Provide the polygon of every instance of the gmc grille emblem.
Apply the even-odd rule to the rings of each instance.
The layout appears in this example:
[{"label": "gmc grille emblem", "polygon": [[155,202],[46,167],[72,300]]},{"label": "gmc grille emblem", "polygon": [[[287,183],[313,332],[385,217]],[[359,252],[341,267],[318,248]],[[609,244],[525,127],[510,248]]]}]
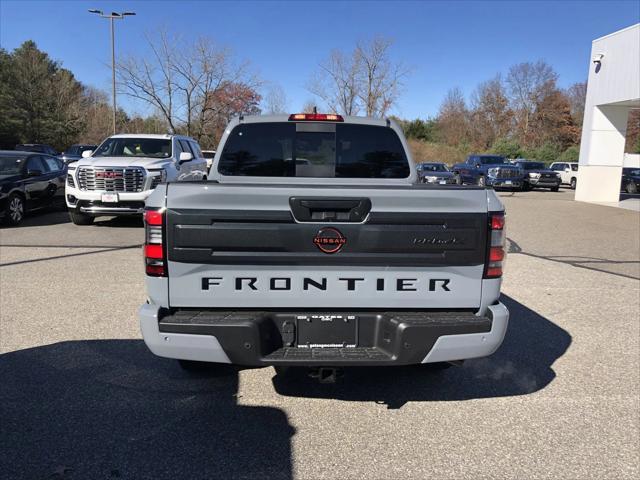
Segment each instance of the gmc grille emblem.
[{"label": "gmc grille emblem", "polygon": [[95,173],[95,177],[97,178],[108,179],[119,179],[123,178],[123,174],[121,172],[105,171],[99,171]]}]

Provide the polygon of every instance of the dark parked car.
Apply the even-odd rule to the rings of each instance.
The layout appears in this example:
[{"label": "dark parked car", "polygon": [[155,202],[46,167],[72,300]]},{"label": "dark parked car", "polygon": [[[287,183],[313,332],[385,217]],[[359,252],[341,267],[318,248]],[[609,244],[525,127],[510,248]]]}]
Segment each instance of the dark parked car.
[{"label": "dark parked car", "polygon": [[444,163],[434,162],[425,162],[417,165],[416,168],[421,182],[431,184],[459,184],[460,182],[459,177],[450,172]]},{"label": "dark parked car", "polygon": [[523,182],[524,172],[517,166],[509,163],[504,157],[496,155],[480,155],[474,154],[467,157],[465,162],[454,165],[452,168],[453,173],[459,176],[462,182],[474,184],[481,186],[492,186],[496,188],[502,188],[521,189]]},{"label": "dark parked car", "polygon": [[16,225],[22,221],[26,212],[53,206],[65,207],[64,196],[66,172],[66,165],[59,159],[53,156],[22,151],[0,151],[0,217],[11,224]]},{"label": "dark parked car", "polygon": [[634,168],[623,168],[622,175],[621,190],[622,190],[630,194],[634,194],[640,192],[640,169]]},{"label": "dark parked car", "polygon": [[18,144],[15,148],[16,151],[27,152],[33,152],[42,153],[54,156],[58,155],[58,152],[52,147],[48,145],[44,144]]},{"label": "dark parked car", "polygon": [[558,191],[561,183],[561,177],[557,172],[547,168],[543,162],[530,161],[519,159],[513,163],[524,171],[523,190],[531,190],[537,188],[548,188],[554,191]]},{"label": "dark parked car", "polygon": [[82,158],[82,153],[85,151],[93,151],[97,149],[97,145],[84,144],[76,144],[71,146],[66,150],[59,155],[59,158],[67,164]]}]

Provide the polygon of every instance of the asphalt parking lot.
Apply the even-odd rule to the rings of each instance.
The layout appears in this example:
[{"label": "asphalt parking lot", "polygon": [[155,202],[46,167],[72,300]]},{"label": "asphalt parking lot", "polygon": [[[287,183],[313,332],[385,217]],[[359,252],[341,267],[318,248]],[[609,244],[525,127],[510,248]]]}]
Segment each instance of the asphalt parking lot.
[{"label": "asphalt parking lot", "polygon": [[640,472],[640,215],[634,211],[574,202],[572,191],[500,193],[507,207],[509,251],[502,297],[513,317],[504,344],[495,355],[438,373],[418,368],[348,370],[337,385],[320,385],[302,376],[275,378],[273,369],[226,370],[194,376],[182,372],[176,362],[152,356],[140,339],[135,310],[145,299],[140,246],[143,239],[142,222],[135,220],[104,220],[91,227],[74,227],[62,211],[31,217],[20,228],[0,229],[0,429],[0,478],[464,478],[637,478]]}]

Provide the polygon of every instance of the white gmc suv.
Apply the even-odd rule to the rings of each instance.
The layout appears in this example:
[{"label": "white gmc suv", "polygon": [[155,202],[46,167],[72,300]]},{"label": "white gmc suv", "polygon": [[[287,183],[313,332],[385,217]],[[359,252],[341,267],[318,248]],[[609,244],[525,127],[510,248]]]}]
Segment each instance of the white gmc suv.
[{"label": "white gmc suv", "polygon": [[65,197],[72,222],[77,225],[90,225],[93,221],[94,217],[142,214],[145,206],[145,200],[160,183],[170,181],[204,180],[207,174],[207,163],[197,142],[189,137],[177,135],[121,134],[107,138],[95,151],[84,151],[82,159],[69,165],[65,191]]}]

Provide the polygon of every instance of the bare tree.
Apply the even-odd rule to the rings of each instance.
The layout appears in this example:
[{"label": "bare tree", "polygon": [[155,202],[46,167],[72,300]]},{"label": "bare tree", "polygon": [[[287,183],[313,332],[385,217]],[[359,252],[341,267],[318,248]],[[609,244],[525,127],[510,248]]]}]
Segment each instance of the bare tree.
[{"label": "bare tree", "polygon": [[83,134],[81,138],[83,142],[88,143],[98,144],[113,133],[111,120],[112,116],[112,108],[107,93],[92,87],[85,87],[83,95],[82,108],[85,125]]},{"label": "bare tree", "polygon": [[587,82],[580,82],[574,84],[567,89],[565,93],[568,98],[572,116],[577,126],[582,127],[585,107],[587,88]]},{"label": "bare tree", "polygon": [[469,134],[469,114],[464,96],[460,88],[456,87],[449,90],[440,108],[438,116],[438,128],[443,141],[448,145],[455,146],[468,142]]},{"label": "bare tree", "polygon": [[516,127],[519,132],[523,144],[529,144],[531,140],[530,121],[538,103],[551,91],[555,90],[558,76],[551,66],[539,59],[536,63],[528,62],[517,64],[511,67],[507,76],[506,81],[509,88],[510,98],[513,109],[516,114]]},{"label": "bare tree", "polygon": [[161,31],[156,40],[147,35],[147,40],[153,54],[151,58],[143,57],[129,57],[119,62],[117,67],[118,85],[120,91],[125,94],[141,101],[160,111],[168,124],[171,132],[176,133],[178,122],[175,105],[179,101],[177,97],[175,72],[172,66],[175,62],[175,57],[173,47],[168,38],[166,32]]},{"label": "bare tree", "polygon": [[304,113],[313,113],[316,108],[316,103],[313,99],[309,99],[303,104],[301,112]]},{"label": "bare tree", "polygon": [[150,57],[129,57],[118,64],[118,83],[120,91],[147,104],[160,113],[173,133],[180,131],[199,139],[216,129],[220,116],[229,110],[229,96],[221,94],[222,90],[228,90],[237,84],[255,90],[259,83],[256,78],[249,73],[247,64],[237,62],[229,49],[217,46],[209,38],[201,38],[192,43],[186,43],[177,38],[170,38],[165,31],[161,31],[156,37],[146,36],[152,52]]},{"label": "bare tree", "polygon": [[510,131],[512,124],[513,113],[509,106],[509,103],[501,77],[498,75],[492,79],[482,83],[478,86],[472,95],[471,100],[471,108],[472,126],[474,142],[479,148],[486,149],[493,145],[496,140],[506,137]]},{"label": "bare tree", "polygon": [[313,77],[308,86],[308,90],[313,94],[324,100],[330,110],[334,113],[342,113],[346,115],[356,115],[360,109],[358,102],[358,74],[360,70],[360,60],[355,52],[346,54],[338,50],[333,50],[327,59],[319,64],[319,70]]},{"label": "bare tree", "polygon": [[393,43],[390,39],[376,36],[373,40],[357,44],[355,56],[359,59],[360,69],[358,73],[358,96],[364,107],[367,116],[376,116],[381,117],[387,114],[393,105],[397,102],[402,86],[402,81],[408,73],[408,69],[401,63],[395,63],[390,60],[389,50]]},{"label": "bare tree", "polygon": [[286,94],[284,90],[280,85],[274,84],[269,89],[266,95],[264,100],[266,108],[266,112],[270,114],[282,114],[287,113],[288,109],[288,103]]},{"label": "bare tree", "polygon": [[321,62],[318,69],[307,86],[309,91],[323,100],[331,111],[348,115],[355,115],[362,111],[368,116],[385,116],[396,103],[402,88],[402,82],[409,70],[401,63],[392,61],[390,55],[391,40],[381,37],[376,37],[371,40],[358,43],[352,52],[333,50],[327,59]]}]

